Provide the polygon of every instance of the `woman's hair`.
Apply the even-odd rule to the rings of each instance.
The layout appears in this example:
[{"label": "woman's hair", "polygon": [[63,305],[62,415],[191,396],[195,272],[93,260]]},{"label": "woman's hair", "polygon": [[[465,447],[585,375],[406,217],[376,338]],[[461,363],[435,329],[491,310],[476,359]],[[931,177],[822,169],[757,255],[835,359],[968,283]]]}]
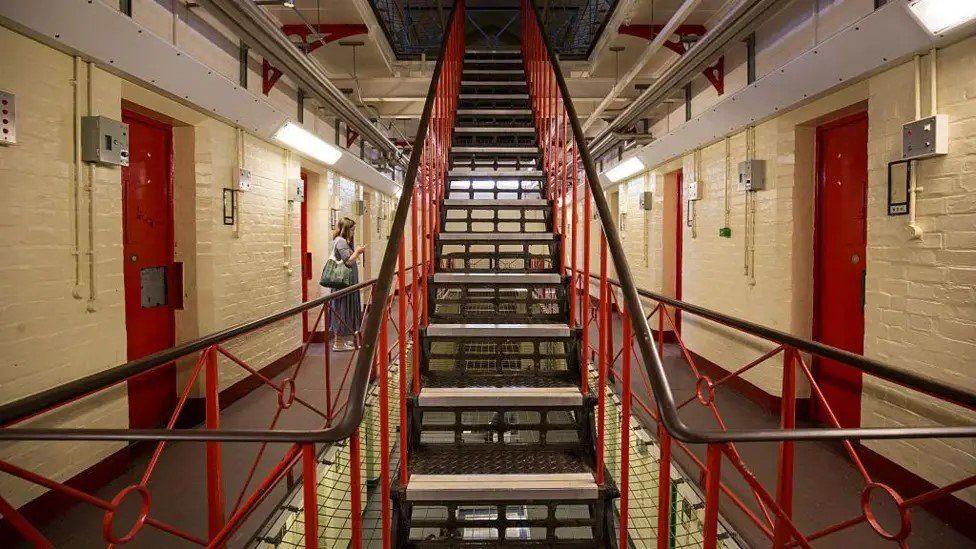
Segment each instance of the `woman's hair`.
[{"label": "woman's hair", "polygon": [[350,246],[354,245],[353,241],[354,237],[354,228],[356,224],[354,220],[347,217],[343,217],[338,222],[333,232],[333,239],[340,236],[347,241]]}]

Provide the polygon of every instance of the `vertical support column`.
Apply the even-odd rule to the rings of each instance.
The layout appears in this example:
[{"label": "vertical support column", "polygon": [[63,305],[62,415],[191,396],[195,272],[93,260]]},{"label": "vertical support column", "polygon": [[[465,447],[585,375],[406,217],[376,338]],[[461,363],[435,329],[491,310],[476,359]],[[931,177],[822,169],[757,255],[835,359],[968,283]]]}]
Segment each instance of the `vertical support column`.
[{"label": "vertical support column", "polygon": [[405,241],[401,241],[398,258],[397,282],[398,286],[398,323],[397,327],[399,358],[399,430],[400,477],[401,484],[405,486],[407,479],[407,419],[406,406],[408,369],[406,364],[407,356],[406,352],[408,327],[407,322],[406,261],[406,246]]},{"label": "vertical support column", "polygon": [[622,389],[621,393],[622,405],[621,452],[620,489],[620,549],[628,549],[628,542],[629,477],[630,428],[631,412],[631,350],[632,342],[630,317],[625,308],[622,312],[622,328],[623,332],[622,351]]},{"label": "vertical support column", "polygon": [[361,463],[361,457],[360,434],[358,428],[349,439],[350,450],[349,457],[350,479],[350,514],[351,534],[350,547],[353,549],[362,549],[362,524]]},{"label": "vertical support column", "polygon": [[[589,340],[591,307],[590,284],[590,273],[591,207],[591,196],[588,187],[584,184],[584,206],[583,233],[582,237],[583,243],[583,269],[581,289],[582,295],[581,311],[582,315],[582,373],[581,386],[583,394],[587,392],[589,355]],[[584,174],[584,183],[586,179]]]},{"label": "vertical support column", "polygon": [[324,356],[326,403],[327,424],[331,424],[333,416],[333,409],[334,405],[332,392],[331,379],[331,340],[332,336],[331,327],[331,302],[326,302],[323,304],[324,340]]},{"label": "vertical support column", "polygon": [[421,302],[421,293],[420,278],[422,270],[422,264],[420,260],[418,242],[421,237],[421,230],[419,225],[417,212],[420,195],[419,186],[415,186],[411,208],[411,256],[413,261],[411,295],[412,306],[411,310],[413,346],[412,361],[412,385],[414,394],[419,393],[419,364],[421,351],[419,334],[420,322],[419,310]]},{"label": "vertical support column", "polygon": [[658,491],[657,543],[657,549],[670,549],[671,526],[670,521],[672,504],[671,499],[671,438],[663,424],[659,420],[657,434],[660,447]]},{"label": "vertical support column", "polygon": [[597,483],[602,484],[604,480],[604,449],[606,428],[605,423],[605,391],[607,375],[609,349],[607,347],[609,327],[607,273],[607,243],[605,234],[601,232],[600,267],[600,294],[599,303],[600,309],[599,326],[598,380],[596,389],[598,398],[598,415],[597,424],[598,432],[596,453],[597,467]]},{"label": "vertical support column", "polygon": [[[795,443],[791,441],[779,442],[777,480],[777,503],[782,509],[786,517],[792,518],[795,451]],[[781,427],[784,431],[794,429],[796,425],[796,373],[795,360],[797,351],[791,347],[784,347],[784,364],[782,380]],[[787,520],[783,517],[777,516],[775,521],[774,530],[773,547],[778,549],[786,547],[791,538],[791,534]]]},{"label": "vertical support column", "polygon": [[705,481],[705,502],[703,532],[703,549],[717,549],[717,534],[721,471],[722,446],[716,443],[708,444],[706,456]]},{"label": "vertical support column", "polygon": [[570,179],[572,200],[571,225],[572,233],[570,249],[570,261],[571,267],[570,282],[569,309],[570,323],[571,327],[577,326],[577,300],[576,292],[578,287],[577,283],[579,274],[577,270],[577,255],[578,225],[577,208],[578,188],[578,147],[574,147],[572,155],[572,171]]},{"label": "vertical support column", "polygon": [[379,332],[378,351],[375,358],[378,376],[380,417],[380,476],[382,544],[383,549],[390,549],[391,519],[390,468],[389,406],[389,385],[388,374],[389,370],[388,335],[388,304],[374,303],[374,306],[383,306],[383,314]]},{"label": "vertical support column", "polygon": [[[208,519],[208,533],[211,538],[217,535],[224,526],[224,499],[222,475],[222,454],[221,443],[216,441],[207,441],[206,447]],[[205,422],[207,429],[214,430],[219,429],[220,421],[218,362],[218,357],[215,345],[203,351],[207,353],[206,362],[205,397]]]},{"label": "vertical support column", "polygon": [[309,549],[317,549],[319,528],[318,521],[317,486],[317,477],[316,473],[317,465],[314,444],[302,444],[303,495],[305,547]]}]

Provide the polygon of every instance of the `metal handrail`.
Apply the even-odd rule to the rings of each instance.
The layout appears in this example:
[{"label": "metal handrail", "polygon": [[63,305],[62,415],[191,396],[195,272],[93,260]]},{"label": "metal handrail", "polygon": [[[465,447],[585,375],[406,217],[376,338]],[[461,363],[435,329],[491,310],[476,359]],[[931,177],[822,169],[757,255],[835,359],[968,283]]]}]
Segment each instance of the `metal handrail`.
[{"label": "metal handrail", "polygon": [[[539,27],[541,39],[546,49],[548,62],[560,92],[574,138],[579,147],[579,155],[607,243],[609,252],[618,276],[626,308],[631,318],[642,361],[652,382],[651,388],[660,413],[662,424],[671,436],[683,442],[692,443],[768,442],[777,441],[860,439],[935,438],[976,437],[976,426],[956,427],[880,428],[801,428],[789,430],[769,429],[739,429],[731,430],[699,429],[688,426],[680,417],[676,400],[641,305],[639,292],[635,284],[604,190],[600,184],[599,173],[589,151],[567,84],[558,63],[552,62],[557,58],[549,37],[542,31],[543,25],[535,0],[527,0]],[[885,371],[893,377],[915,382],[924,380],[884,364],[872,362],[870,367],[878,371]],[[964,402],[972,401],[976,396],[969,392],[957,390],[965,394]]]},{"label": "metal handrail", "polygon": [[[374,279],[252,322],[224,330],[80,379],[0,407],[0,425],[6,425],[44,412],[60,402],[69,402],[94,393],[132,376],[190,353],[310,309],[372,284],[372,306],[367,309],[362,326],[362,346],[350,377],[348,405],[340,419],[328,427],[316,430],[210,429],[206,430],[185,429],[29,428],[0,428],[0,440],[32,440],[53,441],[76,440],[105,441],[191,441],[317,443],[336,442],[350,437],[359,426],[364,415],[377,336],[397,264],[397,257],[424,147],[415,146],[412,152],[395,212],[379,273]],[[441,76],[445,55],[440,55],[437,60],[414,143],[424,143],[435,102],[435,92]],[[451,35],[450,31],[444,33],[441,46],[443,52]],[[457,17],[459,3],[455,3],[450,20]]]}]

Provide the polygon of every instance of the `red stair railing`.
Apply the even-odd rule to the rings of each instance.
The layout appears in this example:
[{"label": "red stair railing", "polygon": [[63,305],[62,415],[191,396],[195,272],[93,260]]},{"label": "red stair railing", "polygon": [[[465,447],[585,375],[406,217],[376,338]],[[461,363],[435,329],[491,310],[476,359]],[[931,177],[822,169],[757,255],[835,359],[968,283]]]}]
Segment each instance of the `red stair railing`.
[{"label": "red stair railing", "polygon": [[[433,245],[438,227],[437,205],[443,195],[462,70],[464,46],[464,1],[456,1],[432,78],[382,262],[377,278],[254,321],[233,327],[0,406],[0,441],[116,441],[153,444],[151,457],[139,481],[120,490],[110,501],[0,459],[0,471],[103,510],[102,537],[108,544],[123,544],[135,540],[147,526],[204,547],[222,547],[283,479],[290,483],[293,469],[300,463],[304,501],[305,547],[318,547],[317,444],[329,444],[348,439],[350,451],[351,547],[362,547],[361,444],[359,430],[372,377],[378,382],[381,450],[382,542],[386,549],[392,545],[389,398],[388,364],[399,361],[398,397],[400,416],[399,443],[400,483],[407,481],[406,399],[418,390],[419,330],[427,321],[427,277],[433,272]],[[29,426],[29,421],[93,395],[102,394],[138,375],[167,366],[187,356],[197,356],[166,425],[155,429],[49,428]],[[311,333],[324,323],[326,336],[322,375],[303,377],[323,384],[325,405],[297,396],[296,380],[306,362],[310,340],[303,343],[298,360],[279,381],[271,380],[227,348],[259,330],[318,310]],[[154,518],[151,481],[168,445],[175,441],[204,443],[206,464],[206,534]],[[265,428],[231,429],[221,427],[219,384],[221,356],[227,365],[241,368],[263,386],[277,393],[277,405]],[[332,378],[330,317],[333,301],[352,292],[369,290],[358,340],[362,347],[351,353],[338,381]],[[228,493],[222,462],[223,443],[258,443],[256,453],[239,489]],[[36,547],[53,547],[45,535],[0,494],[0,512],[13,530]],[[194,386],[202,376],[205,391],[203,428],[177,428]],[[135,522],[123,536],[115,534],[115,516],[126,499],[135,497],[142,501]],[[308,410],[320,423],[301,430],[278,428],[283,415],[294,405]],[[284,454],[265,472],[259,473],[270,443],[288,443]],[[390,322],[397,333],[391,349],[387,338]],[[413,347],[408,377],[408,345]],[[408,238],[412,264],[407,265]],[[409,216],[410,234],[405,233]],[[396,294],[391,291],[395,276]]]},{"label": "red stair railing", "polygon": [[[521,0],[521,39],[535,126],[539,135],[549,192],[556,207],[555,226],[564,243],[559,272],[568,273],[572,289],[570,299],[571,325],[581,329],[583,365],[594,359],[596,372],[597,420],[597,480],[605,483],[606,421],[606,387],[620,393],[624,428],[620,443],[620,548],[628,548],[629,466],[629,424],[632,405],[639,420],[648,419],[648,431],[656,434],[660,450],[657,541],[659,549],[671,547],[668,510],[671,506],[671,461],[675,447],[700,469],[704,495],[703,546],[710,549],[718,545],[719,501],[722,495],[765,535],[775,547],[808,546],[810,542],[866,521],[879,537],[904,544],[911,531],[910,509],[976,484],[976,474],[908,498],[871,476],[853,443],[865,439],[976,438],[976,426],[886,427],[845,428],[839,424],[801,352],[834,360],[934,399],[976,411],[976,393],[868,358],[777,331],[673,299],[636,289],[596,167],[589,153],[568,89],[533,0]],[[859,516],[803,534],[793,517],[794,467],[797,441],[835,441],[840,443],[864,482]],[[676,343],[697,382],[694,393],[679,403],[662,360],[666,327],[678,334],[670,309],[678,310],[772,342],[775,348],[715,381],[705,374],[679,336]],[[716,403],[715,390],[762,364],[782,352],[782,413],[779,429],[732,428],[725,422]],[[777,442],[778,448],[776,487],[767,490],[746,464],[736,445],[751,442]],[[813,398],[829,413],[829,426],[797,427],[796,393],[798,378],[811,385]],[[898,531],[886,531],[870,508],[871,495],[885,493],[896,505],[900,521]],[[715,420],[714,428],[689,428],[679,411],[694,402],[706,408]],[[594,205],[600,221],[599,274],[591,272],[591,210]],[[745,498],[723,482],[722,465],[727,463],[750,489]],[[614,355],[612,311],[620,311],[624,334],[621,352]],[[631,367],[635,360],[647,398],[633,392]],[[657,313],[659,340],[655,343],[648,322]],[[691,444],[707,444],[704,459],[693,453]],[[608,278],[608,259],[612,261],[619,280]],[[644,313],[642,299],[655,303],[649,314]],[[595,307],[591,297],[591,280],[597,283]],[[596,325],[596,344],[592,345],[590,327]],[[588,372],[584,366],[582,385],[585,390]],[[582,206],[582,220],[576,217]]]}]

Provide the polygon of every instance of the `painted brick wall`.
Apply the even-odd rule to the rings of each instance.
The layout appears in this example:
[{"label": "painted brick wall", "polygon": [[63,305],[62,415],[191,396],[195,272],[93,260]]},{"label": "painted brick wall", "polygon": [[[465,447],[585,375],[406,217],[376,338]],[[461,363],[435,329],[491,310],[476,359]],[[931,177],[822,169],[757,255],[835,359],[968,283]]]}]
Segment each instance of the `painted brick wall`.
[{"label": "painted brick wall", "polygon": [[[17,94],[18,144],[0,148],[0,283],[0,402],[6,403],[126,361],[122,284],[121,193],[119,169],[101,168],[94,169],[96,298],[89,313],[87,248],[88,200],[81,192],[81,219],[82,279],[77,291],[81,299],[72,296],[75,288],[73,188],[75,171],[72,138],[73,95],[72,91],[73,59],[0,27],[0,72],[3,76],[2,88]],[[0,443],[0,458],[63,481],[121,448],[122,444]],[[127,405],[124,390],[114,390],[29,422],[38,426],[61,426],[126,427]],[[94,68],[93,113],[120,118],[120,80]],[[44,491],[7,475],[0,475],[0,492],[12,505],[21,505]],[[82,106],[85,110],[85,74],[83,69],[80,83]],[[82,169],[82,185],[88,184],[88,167]]]},{"label": "painted brick wall", "polygon": [[[816,126],[827,119],[866,108],[869,115],[869,201],[865,354],[920,374],[971,389],[976,387],[970,366],[976,350],[976,174],[976,37],[939,51],[939,112],[950,115],[950,155],[920,162],[919,223],[926,232],[920,241],[909,240],[904,217],[886,217],[886,162],[901,156],[901,125],[914,117],[912,69],[910,62],[847,87],[755,127],[755,157],[766,160],[767,190],[756,193],[755,285],[744,272],[746,197],[736,182],[737,164],[746,158],[746,135],[730,135],[731,164],[729,190],[731,239],[718,237],[718,228],[725,226],[725,141],[709,145],[701,150],[701,200],[694,203],[694,228],[686,226],[687,206],[683,220],[683,300],[806,337],[812,335],[814,137]],[[661,246],[664,233],[662,176],[682,167],[686,182],[695,177],[695,156],[690,154],[655,167],[654,211],[641,213],[636,200],[621,201],[623,216],[622,237],[633,274],[641,286],[658,292],[663,288]],[[944,405],[866,377],[862,403],[863,424],[873,426],[973,423],[974,416],[950,405]],[[869,447],[938,485],[976,473],[976,451],[971,440],[867,442]],[[765,342],[732,334],[714,324],[684,316],[683,337],[690,349],[732,371],[771,347]],[[780,393],[782,358],[776,358],[746,374],[746,380],[774,396]],[[618,187],[630,197],[644,174]],[[649,237],[650,266],[641,262],[640,248]],[[976,491],[968,490],[961,497],[976,503]],[[596,273],[598,248],[591,255]]]}]

